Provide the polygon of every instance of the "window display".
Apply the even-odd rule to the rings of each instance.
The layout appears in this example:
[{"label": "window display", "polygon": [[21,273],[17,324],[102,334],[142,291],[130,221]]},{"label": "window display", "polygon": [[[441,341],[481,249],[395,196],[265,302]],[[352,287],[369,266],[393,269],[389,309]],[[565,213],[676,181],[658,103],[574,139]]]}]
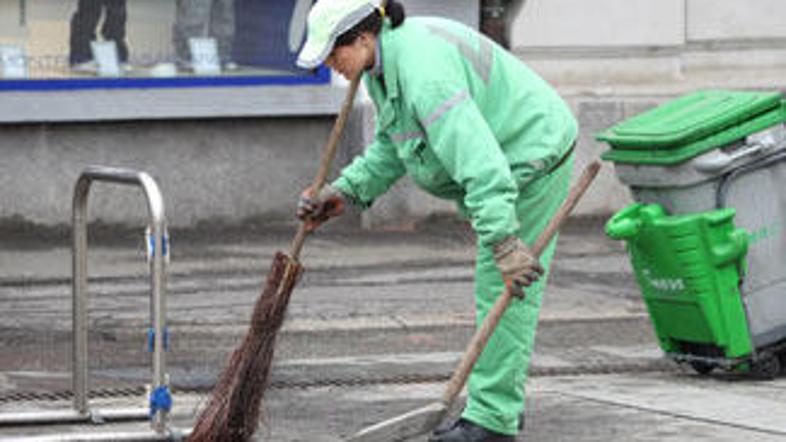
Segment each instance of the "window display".
[{"label": "window display", "polygon": [[313,0],[0,0],[0,88],[51,88],[58,84],[64,88],[171,86],[328,83],[329,75],[324,67],[314,71],[298,69],[293,61],[304,40],[306,15]]}]

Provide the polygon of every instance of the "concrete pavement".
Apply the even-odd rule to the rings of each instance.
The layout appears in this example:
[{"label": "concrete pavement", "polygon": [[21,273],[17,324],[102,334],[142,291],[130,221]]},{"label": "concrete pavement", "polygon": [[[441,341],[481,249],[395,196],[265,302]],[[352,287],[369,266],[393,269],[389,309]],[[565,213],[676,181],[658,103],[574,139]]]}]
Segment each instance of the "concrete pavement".
[{"label": "concrete pavement", "polygon": [[[438,399],[448,376],[473,331],[471,294],[473,239],[463,226],[441,223],[413,232],[351,232],[330,228],[308,240],[303,258],[307,271],[292,298],[287,322],[279,340],[271,390],[265,404],[268,426],[258,434],[258,441],[338,441],[365,426]],[[527,430],[520,440],[551,441],[579,441],[786,440],[786,378],[757,383],[728,373],[702,377],[662,359],[621,244],[604,239],[598,219],[572,223],[563,232],[544,306],[528,391]],[[174,232],[168,289],[172,348],[168,355],[172,384],[176,387],[174,425],[188,427],[204,393],[193,392],[209,384],[246,328],[249,313],[275,249],[286,249],[292,233],[282,229],[274,231],[231,230]],[[70,257],[67,242],[5,239],[0,255],[0,315],[2,331],[0,355],[0,412],[69,407],[64,398],[43,401],[28,392],[61,391],[69,386],[70,320]],[[143,351],[147,309],[147,278],[142,241],[132,236],[91,247],[89,270],[91,277],[91,384],[118,394],[98,401],[112,406],[133,403],[144,406],[145,397],[120,391],[146,382],[149,356]],[[0,428],[0,438],[52,432],[41,428]],[[56,431],[96,431],[81,427],[58,427]],[[120,428],[143,428],[145,424],[124,424]]]}]

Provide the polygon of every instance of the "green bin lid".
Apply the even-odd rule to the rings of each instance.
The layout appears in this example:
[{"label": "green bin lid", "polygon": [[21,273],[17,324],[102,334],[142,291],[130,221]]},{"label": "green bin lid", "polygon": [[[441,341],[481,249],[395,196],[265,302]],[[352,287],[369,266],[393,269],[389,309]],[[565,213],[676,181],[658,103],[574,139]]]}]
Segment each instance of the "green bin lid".
[{"label": "green bin lid", "polygon": [[712,149],[727,145],[750,135],[786,121],[786,103],[778,93],[726,91],[704,91],[687,95],[625,121],[597,135],[597,139],[608,142],[613,148],[602,155],[602,159],[623,163],[669,165],[685,161]]},{"label": "green bin lid", "polygon": [[631,149],[643,149],[660,148],[668,146],[679,147],[710,135],[730,126],[735,125],[778,106],[782,98],[778,93],[743,92],[737,91],[700,91],[682,97],[620,123],[597,136],[599,140],[606,141],[615,147]]}]

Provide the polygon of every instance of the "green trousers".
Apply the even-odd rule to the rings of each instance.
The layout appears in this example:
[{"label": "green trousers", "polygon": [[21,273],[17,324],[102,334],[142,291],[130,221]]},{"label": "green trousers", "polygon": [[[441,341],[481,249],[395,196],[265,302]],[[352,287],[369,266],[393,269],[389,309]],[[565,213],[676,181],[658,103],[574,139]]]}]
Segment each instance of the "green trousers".
[{"label": "green trousers", "polygon": [[[556,244],[556,237],[541,254],[540,261],[546,272],[540,280],[525,290],[526,296],[525,300],[514,299],[506,311],[469,377],[469,396],[462,418],[501,434],[515,435],[518,431],[518,418],[524,408],[526,380],[534,343],[542,296],[547,279]],[[530,183],[520,193],[516,206],[521,228],[517,235],[527,244],[532,246],[567,196],[573,161],[572,155],[553,172]],[[479,326],[497,298],[504,290],[504,283],[490,248],[478,245],[475,280],[476,322]]]}]

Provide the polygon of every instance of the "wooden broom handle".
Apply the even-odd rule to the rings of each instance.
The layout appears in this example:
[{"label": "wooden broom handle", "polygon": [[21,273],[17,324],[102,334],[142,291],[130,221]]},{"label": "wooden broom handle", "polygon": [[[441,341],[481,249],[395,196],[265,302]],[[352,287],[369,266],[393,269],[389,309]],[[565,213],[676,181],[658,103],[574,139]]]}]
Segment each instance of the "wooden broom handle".
[{"label": "wooden broom handle", "polygon": [[[451,406],[465,385],[471,371],[511,301],[512,296],[508,288],[500,295],[486,316],[481,326],[474,334],[462,359],[454,372],[442,397],[442,403],[446,409]],[[538,257],[548,245],[588,188],[596,176],[600,168],[600,164],[597,160],[586,167],[581,177],[571,189],[565,201],[536,241],[532,248],[534,255]]]},{"label": "wooden broom handle", "polygon": [[[331,134],[324,151],[318,171],[311,185],[315,195],[319,193],[326,181],[342,134],[354,101],[355,96],[359,86],[361,75],[357,75],[351,82],[338,117],[333,127]],[[302,221],[292,243],[290,256],[294,261],[299,261],[299,257],[306,238],[309,232],[306,227],[306,223]]]}]

